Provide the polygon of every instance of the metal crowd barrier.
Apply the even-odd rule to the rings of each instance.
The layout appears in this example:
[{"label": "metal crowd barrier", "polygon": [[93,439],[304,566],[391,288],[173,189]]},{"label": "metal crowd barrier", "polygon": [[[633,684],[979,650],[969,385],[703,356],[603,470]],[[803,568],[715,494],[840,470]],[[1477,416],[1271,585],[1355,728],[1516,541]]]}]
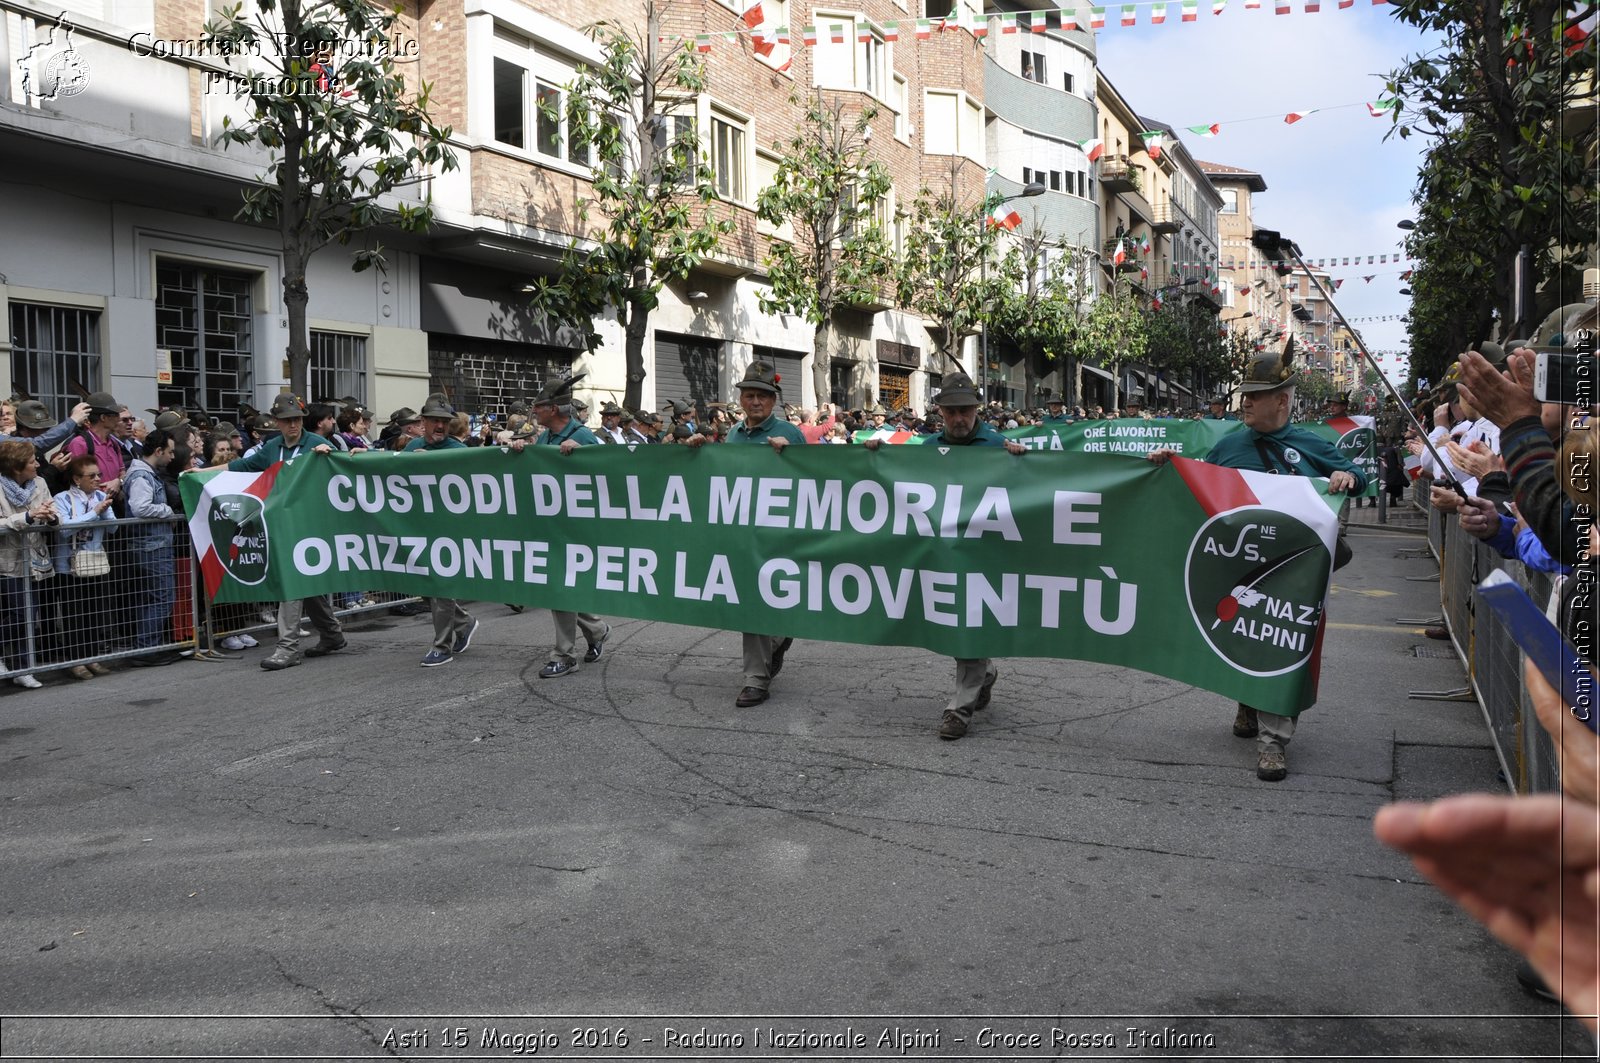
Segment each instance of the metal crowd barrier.
[{"label": "metal crowd barrier", "polygon": [[1461,529],[1455,515],[1436,510],[1430,503],[1425,480],[1414,485],[1413,502],[1428,516],[1428,542],[1440,566],[1440,590],[1443,618],[1458,656],[1462,662],[1511,787],[1520,793],[1559,791],[1559,772],[1553,744],[1537,720],[1522,677],[1520,649],[1493,612],[1478,614],[1472,589],[1493,570],[1505,570],[1541,608],[1548,604],[1553,588],[1552,578],[1504,557]]},{"label": "metal crowd barrier", "polygon": [[[276,622],[262,617],[276,602],[214,606],[202,594],[185,517],[156,519],[115,519],[70,526],[32,526],[0,534],[0,564],[10,555],[13,569],[31,575],[0,576],[0,681],[157,655],[206,656],[222,638],[239,633],[270,632],[261,641],[269,646],[277,640]],[[422,601],[417,597],[374,593],[365,604],[335,608],[340,618],[381,611]],[[82,548],[94,549],[88,537],[98,530],[104,560],[93,565],[108,570],[94,575],[88,562],[73,566],[72,555]],[[148,552],[137,529],[150,526],[170,526],[172,545]],[[43,548],[50,570],[34,569],[35,545]]]},{"label": "metal crowd barrier", "polygon": [[[193,583],[188,577],[190,551],[184,517],[108,520],[73,526],[32,526],[0,534],[0,557],[10,557],[19,576],[0,575],[0,679],[13,679],[32,674],[154,654],[193,651],[196,602]],[[71,558],[97,529],[107,571],[96,575],[75,575]],[[156,550],[145,550],[139,528],[151,526],[171,526],[172,545]],[[42,547],[51,564],[48,576],[32,565],[35,547]],[[88,563],[81,563],[78,572],[90,572]],[[55,570],[58,559],[66,571]],[[142,624],[145,644],[139,645]]]}]

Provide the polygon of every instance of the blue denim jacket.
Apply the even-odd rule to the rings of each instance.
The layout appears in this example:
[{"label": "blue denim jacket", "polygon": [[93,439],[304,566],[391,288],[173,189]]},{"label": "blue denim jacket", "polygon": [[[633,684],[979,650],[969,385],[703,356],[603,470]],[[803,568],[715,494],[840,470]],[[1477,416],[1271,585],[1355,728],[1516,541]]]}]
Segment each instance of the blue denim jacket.
[{"label": "blue denim jacket", "polygon": [[102,513],[95,512],[95,506],[107,498],[106,492],[96,491],[91,496],[73,487],[54,496],[61,526],[52,549],[52,560],[56,573],[65,574],[71,571],[70,564],[72,554],[83,549],[104,550],[104,536],[114,530],[99,522],[114,520],[115,514],[109,507]]}]

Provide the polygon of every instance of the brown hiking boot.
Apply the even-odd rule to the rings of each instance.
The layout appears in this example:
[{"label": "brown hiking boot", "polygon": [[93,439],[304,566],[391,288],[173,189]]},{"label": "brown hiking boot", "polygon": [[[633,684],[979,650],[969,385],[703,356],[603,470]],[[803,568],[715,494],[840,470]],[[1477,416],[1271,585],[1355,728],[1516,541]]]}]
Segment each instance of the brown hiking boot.
[{"label": "brown hiking boot", "polygon": [[1259,750],[1257,773],[1259,779],[1272,782],[1284,780],[1288,773],[1286,755],[1283,747],[1275,742],[1270,742]]},{"label": "brown hiking boot", "polygon": [[1249,738],[1256,737],[1259,731],[1257,714],[1256,710],[1243,704],[1239,704],[1232,730],[1234,735],[1241,738]]},{"label": "brown hiking boot", "polygon": [[968,719],[954,710],[945,710],[938,731],[939,737],[944,740],[954,740],[963,737],[968,731]]}]

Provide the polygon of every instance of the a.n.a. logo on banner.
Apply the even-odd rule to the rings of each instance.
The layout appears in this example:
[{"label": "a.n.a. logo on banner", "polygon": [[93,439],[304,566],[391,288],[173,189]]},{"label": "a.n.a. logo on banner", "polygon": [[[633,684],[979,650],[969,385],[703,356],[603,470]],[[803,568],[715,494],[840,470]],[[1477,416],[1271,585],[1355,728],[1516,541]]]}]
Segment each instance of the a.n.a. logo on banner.
[{"label": "a.n.a. logo on banner", "polygon": [[1343,454],[1364,473],[1370,484],[1377,472],[1375,431],[1372,427],[1362,426],[1346,432],[1338,437],[1336,444]]},{"label": "a.n.a. logo on banner", "polygon": [[268,570],[268,532],[262,500],[252,495],[230,494],[212,497],[207,517],[214,551],[229,576],[241,584],[254,586],[264,581]]},{"label": "a.n.a. logo on banner", "polygon": [[1185,579],[1188,604],[1196,626],[1216,654],[1242,673],[1262,677],[1284,674],[1301,666],[1313,655],[1331,564],[1331,555],[1316,532],[1296,518],[1274,510],[1251,506],[1218,514],[1201,527],[1188,550]]}]

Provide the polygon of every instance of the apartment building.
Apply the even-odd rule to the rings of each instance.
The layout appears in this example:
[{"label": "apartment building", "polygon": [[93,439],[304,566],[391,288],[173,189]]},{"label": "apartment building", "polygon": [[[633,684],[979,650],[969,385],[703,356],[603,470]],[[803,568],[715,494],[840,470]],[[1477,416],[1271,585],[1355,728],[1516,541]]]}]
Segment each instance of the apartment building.
[{"label": "apartment building", "polygon": [[1272,271],[1250,242],[1255,226],[1253,195],[1267,191],[1267,184],[1260,174],[1243,168],[1196,159],[1196,166],[1208,179],[1221,199],[1217,217],[1218,224],[1221,284],[1224,304],[1219,316],[1221,321],[1232,329],[1256,340],[1275,334],[1283,324],[1284,311]]},{"label": "apartment building", "polygon": [[[1042,237],[1052,246],[1094,249],[1098,247],[1097,164],[1090,163],[1081,145],[1096,136],[1096,69],[1094,35],[1085,27],[1062,23],[1058,9],[1036,10],[1010,5],[990,9],[991,14],[1019,13],[1015,20],[997,20],[997,26],[1017,26],[1019,32],[991,35],[986,44],[984,79],[990,173],[987,185],[991,196],[1016,199],[1014,207],[1024,219],[1019,233]],[[986,372],[990,393],[1006,404],[1025,404],[1028,374],[1021,353],[997,335],[992,341]],[[1044,362],[1033,367],[1036,405],[1052,395],[1076,402],[1078,370],[1075,361]],[[1019,198],[1031,183],[1043,187],[1040,195]]]},{"label": "apartment building", "polygon": [[[272,231],[235,220],[240,194],[266,170],[265,154],[213,146],[224,119],[241,114],[223,79],[240,65],[198,50],[207,0],[72,0],[70,12],[33,0],[0,0],[0,157],[12,162],[0,179],[0,313],[8,324],[0,354],[13,384],[65,410],[82,391],[107,388],[134,408],[180,405],[230,413],[241,401],[262,407],[287,380],[281,256]],[[353,394],[384,413],[442,388],[464,406],[493,412],[556,375],[584,369],[590,403],[621,397],[624,381],[621,328],[601,321],[602,346],[585,353],[578,334],[529,312],[525,289],[588,233],[577,206],[590,193],[588,160],[572,147],[559,104],[577,66],[600,55],[585,26],[603,18],[642,27],[640,3],[416,0],[401,21],[404,56],[434,87],[434,118],[451,129],[459,167],[402,192],[414,202],[430,194],[439,220],[428,234],[373,233],[386,249],[387,271],[351,272],[348,248],[330,247],[314,257],[309,273],[313,397]],[[897,37],[892,27],[922,16],[907,0],[853,0],[832,6],[764,0],[765,19],[790,28],[790,42],[761,55],[744,29],[743,4],[687,0],[662,6],[663,46],[692,47],[700,34],[712,35],[704,93],[678,102],[674,121],[694,130],[713,170],[732,234],[699,272],[663,293],[646,354],[645,405],[676,398],[725,399],[750,359],[767,358],[799,385],[789,401],[813,403],[810,324],[761,312],[757,303],[770,232],[754,218],[754,199],[800,119],[790,97],[819,89],[857,106],[876,104],[871,151],[893,175],[884,217],[954,170],[960,197],[981,199],[985,165],[982,53],[969,28]],[[880,304],[840,313],[829,398],[850,403],[925,401],[931,343],[921,319]],[[68,91],[41,93],[25,72],[54,58],[55,67],[84,72]],[[813,48],[800,43],[803,25],[825,26]]]},{"label": "apartment building", "polygon": [[[1218,309],[1226,300],[1213,289],[1219,252],[1218,217],[1225,200],[1211,185],[1204,170],[1165,123],[1138,114],[1101,70],[1097,73],[1098,135],[1105,147],[1100,162],[1101,263],[1109,285],[1126,285],[1145,306],[1155,302],[1200,300],[1210,309]],[[1158,398],[1182,404],[1192,399],[1180,382],[1167,380],[1146,366],[1132,364],[1120,366],[1121,378],[1113,382],[1103,369],[1084,367],[1096,380],[1085,379],[1085,390],[1106,406],[1135,392],[1150,402]]]}]

